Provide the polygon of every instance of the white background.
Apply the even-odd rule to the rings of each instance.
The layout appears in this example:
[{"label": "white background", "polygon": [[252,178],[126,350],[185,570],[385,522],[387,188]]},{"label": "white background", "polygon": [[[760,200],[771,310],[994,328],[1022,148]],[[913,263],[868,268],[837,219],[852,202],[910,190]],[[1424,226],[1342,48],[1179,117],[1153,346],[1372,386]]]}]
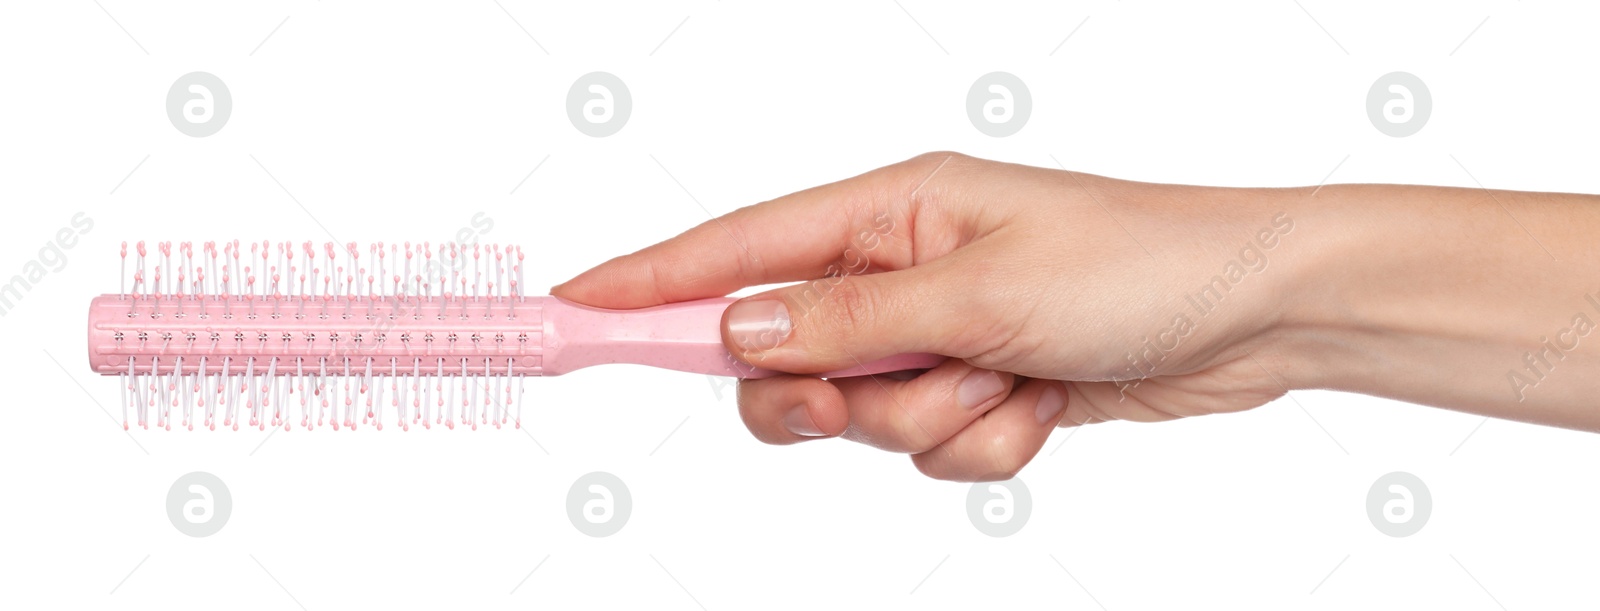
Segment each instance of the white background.
[{"label": "white background", "polygon": [[[1022,477],[1033,494],[1032,520],[1014,537],[988,538],[968,522],[965,485],[925,480],[906,459],[838,441],[775,449],[752,441],[739,422],[731,391],[702,377],[619,365],[531,383],[530,438],[516,431],[305,433],[123,431],[114,424],[117,384],[89,373],[83,351],[84,312],[92,295],[117,291],[117,245],[124,240],[446,240],[481,211],[494,221],[484,240],[523,244],[537,288],[741,206],[939,148],[1016,162],[1146,180],[1248,186],[1390,181],[1599,193],[1595,6],[1576,2],[1056,2],[730,2],[365,4],[333,1],[224,6],[103,0],[0,5],[0,202],[0,282],[19,272],[76,211],[87,212],[95,227],[0,323],[4,388],[0,594],[7,607],[342,609],[367,607],[486,608],[633,606],[685,609],[858,607],[1127,609],[1187,607],[1539,609],[1593,603],[1600,526],[1593,474],[1600,438],[1357,396],[1305,391],[1248,413],[1153,425],[1115,423],[1056,433]],[[616,136],[591,139],[568,122],[564,97],[576,77],[598,69],[618,75],[633,92],[633,117]],[[1376,77],[1400,69],[1420,76],[1434,96],[1431,120],[1417,136],[1391,139],[1368,123],[1365,95]],[[1432,490],[1433,516],[1418,535],[1395,539],[1377,532],[1364,513],[1368,486],[1388,471],[1413,472]],[[588,471],[616,473],[633,492],[633,516],[618,535],[582,536],[564,514],[568,486]],[[164,515],[168,486],[188,471],[213,472],[232,490],[234,511],[216,536],[182,536]],[[980,74],[1013,72],[1032,90],[1033,117],[1016,136],[981,135],[965,116],[966,90]],[[232,90],[233,117],[215,136],[183,136],[165,116],[166,91],[180,74],[213,72]]]}]

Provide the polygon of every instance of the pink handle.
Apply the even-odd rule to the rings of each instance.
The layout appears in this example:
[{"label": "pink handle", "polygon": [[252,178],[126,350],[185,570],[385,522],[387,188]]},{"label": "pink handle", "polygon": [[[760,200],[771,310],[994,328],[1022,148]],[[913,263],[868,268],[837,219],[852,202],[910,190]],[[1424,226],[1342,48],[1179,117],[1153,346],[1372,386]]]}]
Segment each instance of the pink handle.
[{"label": "pink handle", "polygon": [[[557,375],[590,366],[611,363],[637,364],[693,373],[754,379],[770,377],[781,372],[751,367],[735,359],[724,346],[720,331],[723,312],[735,300],[731,298],[713,298],[633,310],[609,310],[589,307],[549,297],[543,308],[544,375]],[[847,377],[935,367],[947,357],[931,354],[903,354],[817,375],[821,377]]]}]

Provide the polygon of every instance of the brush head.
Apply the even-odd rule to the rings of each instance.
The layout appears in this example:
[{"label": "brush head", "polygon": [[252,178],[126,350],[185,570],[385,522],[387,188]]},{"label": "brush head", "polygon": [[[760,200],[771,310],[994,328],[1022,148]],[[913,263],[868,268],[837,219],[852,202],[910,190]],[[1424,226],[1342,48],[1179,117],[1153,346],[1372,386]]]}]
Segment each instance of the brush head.
[{"label": "brush head", "polygon": [[221,245],[206,241],[197,255],[193,243],[158,243],[154,254],[140,241],[128,291],[127,247],[122,247],[124,292],[99,296],[89,306],[88,354],[94,372],[123,378],[123,412],[134,406],[140,424],[148,426],[152,408],[158,425],[170,428],[179,410],[183,426],[192,427],[203,411],[205,426],[214,427],[218,419],[235,429],[246,416],[253,427],[290,426],[296,409],[305,428],[320,425],[332,411],[332,428],[370,423],[380,429],[386,402],[403,429],[413,423],[454,425],[457,414],[468,425],[507,423],[510,417],[512,378],[516,378],[519,409],[521,378],[544,374],[544,298],[522,295],[522,250],[498,245],[375,244],[368,246],[323,244],[321,259],[311,243],[251,243],[247,252],[238,241]]},{"label": "brush head", "polygon": [[[490,359],[489,365],[527,375],[540,374],[542,300],[522,295],[522,251],[515,247],[453,244],[371,244],[364,250],[354,242],[343,246],[263,242],[249,244],[249,255],[237,240],[229,243],[204,242],[198,255],[192,242],[159,242],[153,257],[143,241],[137,243],[132,289],[128,291],[127,244],[123,243],[123,292],[93,299],[88,317],[91,367],[101,374],[123,373],[130,366],[151,373],[171,373],[175,357],[189,356],[185,371],[196,371],[196,356],[232,360],[292,358],[421,359]],[[224,366],[212,363],[208,371],[221,372]],[[164,355],[168,363],[154,364]]]},{"label": "brush head", "polygon": [[486,367],[495,374],[542,375],[544,297],[500,298],[303,297],[191,296],[162,298],[122,295],[102,295],[92,300],[89,312],[88,347],[92,370],[100,374],[198,372],[203,365],[207,373],[243,374],[250,360],[263,367],[275,360],[283,367],[352,360],[363,366],[370,359],[386,376],[391,365],[409,374],[417,366],[432,370],[440,362],[452,373],[462,361],[478,373]]}]

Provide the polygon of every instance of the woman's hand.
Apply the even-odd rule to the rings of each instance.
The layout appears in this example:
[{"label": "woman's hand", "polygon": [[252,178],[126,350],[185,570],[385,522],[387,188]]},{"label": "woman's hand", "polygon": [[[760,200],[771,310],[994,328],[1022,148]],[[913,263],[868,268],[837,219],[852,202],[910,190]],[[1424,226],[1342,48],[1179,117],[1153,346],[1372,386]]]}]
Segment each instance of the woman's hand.
[{"label": "woman's hand", "polygon": [[1278,294],[1293,275],[1273,258],[1295,240],[1293,217],[1222,190],[1150,185],[936,153],[733,212],[655,246],[605,263],[552,290],[556,296],[604,308],[634,308],[725,294],[752,285],[807,281],[744,299],[727,309],[723,334],[731,352],[750,365],[798,373],[826,372],[901,353],[930,352],[956,357],[916,378],[867,377],[826,380],[794,375],[740,383],[741,416],[758,439],[778,445],[836,436],[911,455],[918,468],[932,477],[960,480],[1008,478],[1034,457],[1053,428],[1110,420],[1152,421],[1253,408],[1286,392],[1251,348],[1271,338],[1281,314]]},{"label": "woman's hand", "polygon": [[1599,430],[1600,352],[1581,342],[1600,317],[1600,291],[1586,284],[1600,266],[1600,201],[1590,196],[1384,185],[1352,185],[1294,189],[1237,189],[1147,184],[936,153],[736,211],[639,252],[609,261],[552,290],[559,297],[600,307],[633,308],[721,295],[749,286],[801,282],[736,301],[724,314],[724,342],[736,357],[752,365],[800,374],[830,371],[901,353],[931,352],[955,357],[922,375],[825,379],[785,376],[740,383],[740,414],[757,439],[776,445],[837,436],[910,455],[921,472],[945,480],[1009,478],[1036,455],[1052,428],[1112,420],[1152,421],[1249,409],[1299,387],[1350,390],[1488,415]]}]

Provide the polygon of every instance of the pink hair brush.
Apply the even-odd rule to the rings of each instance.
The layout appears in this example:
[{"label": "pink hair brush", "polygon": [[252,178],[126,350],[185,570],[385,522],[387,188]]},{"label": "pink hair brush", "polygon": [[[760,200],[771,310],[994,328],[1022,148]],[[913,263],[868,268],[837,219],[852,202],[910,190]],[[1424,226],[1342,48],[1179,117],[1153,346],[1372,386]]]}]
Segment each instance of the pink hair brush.
[{"label": "pink hair brush", "polygon": [[[550,297],[524,295],[522,249],[498,245],[370,244],[365,261],[355,243],[339,248],[327,242],[320,255],[312,243],[250,243],[248,255],[235,240],[220,247],[207,241],[197,256],[192,243],[161,242],[152,258],[140,241],[129,292],[126,242],[122,247],[122,292],[93,298],[89,309],[88,354],[94,372],[121,377],[124,428],[132,405],[139,426],[148,428],[153,411],[156,427],[228,427],[290,427],[297,417],[302,428],[372,425],[381,430],[387,413],[401,428],[520,424],[524,378],[561,374],[601,363],[631,363],[709,375],[762,378],[779,372],[752,368],[734,359],[720,340],[720,317],[733,298],[715,298],[626,311],[591,308]],[[891,357],[818,376],[843,377],[933,367],[944,357],[915,354]]]}]

